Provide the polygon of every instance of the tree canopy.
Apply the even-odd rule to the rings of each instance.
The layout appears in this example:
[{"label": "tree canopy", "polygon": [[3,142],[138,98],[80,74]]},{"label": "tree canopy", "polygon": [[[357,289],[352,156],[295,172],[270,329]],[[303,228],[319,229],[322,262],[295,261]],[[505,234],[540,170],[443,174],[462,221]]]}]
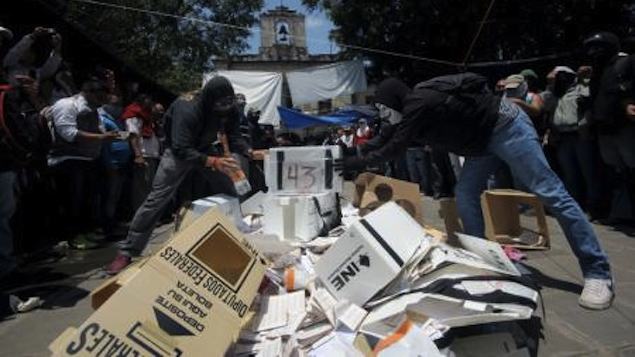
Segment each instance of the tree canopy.
[{"label": "tree canopy", "polygon": [[[263,4],[262,0],[134,0],[106,0],[110,4],[127,7],[129,9],[102,6],[102,5],[78,2],[70,2],[67,14],[67,19],[83,30],[93,38],[136,69],[173,91],[178,92],[190,90],[200,84],[202,72],[212,67],[211,57],[216,56],[224,56],[240,52],[246,48],[249,31],[238,27],[250,27],[257,21],[257,12],[261,10]],[[135,11],[129,8],[135,8],[175,15],[175,17],[169,17]],[[236,25],[237,27],[228,27],[211,24],[212,22]],[[176,17],[192,17],[203,21],[189,21]]]},{"label": "tree canopy", "polygon": [[[599,1],[595,0],[532,1],[516,0],[494,1],[491,12],[484,23],[482,30],[469,57],[465,58],[471,43],[492,0],[381,0],[375,1],[353,0],[303,0],[306,6],[324,9],[337,27],[333,33],[337,42],[349,45],[375,48],[415,56],[439,59],[459,63],[468,62],[513,60],[578,51],[583,38],[595,30],[610,30],[623,37],[632,32],[634,2],[630,0]],[[455,67],[364,51],[363,55],[373,61],[375,69],[379,71],[397,72],[404,76],[421,76],[421,73],[457,71]],[[360,51],[344,49],[349,56],[359,55]]]}]

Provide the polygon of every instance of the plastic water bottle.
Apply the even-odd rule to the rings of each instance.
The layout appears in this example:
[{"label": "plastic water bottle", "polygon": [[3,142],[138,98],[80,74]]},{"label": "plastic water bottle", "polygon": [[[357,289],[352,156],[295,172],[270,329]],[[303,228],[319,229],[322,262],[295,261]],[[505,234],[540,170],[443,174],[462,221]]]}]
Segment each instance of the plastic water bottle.
[{"label": "plastic water bottle", "polygon": [[[231,172],[229,176],[233,183],[237,193],[241,196],[246,194],[250,192],[252,188],[249,183],[243,170],[239,168]],[[229,149],[228,139],[226,133],[220,133],[219,136],[223,149],[225,157],[231,157],[231,153]]]}]

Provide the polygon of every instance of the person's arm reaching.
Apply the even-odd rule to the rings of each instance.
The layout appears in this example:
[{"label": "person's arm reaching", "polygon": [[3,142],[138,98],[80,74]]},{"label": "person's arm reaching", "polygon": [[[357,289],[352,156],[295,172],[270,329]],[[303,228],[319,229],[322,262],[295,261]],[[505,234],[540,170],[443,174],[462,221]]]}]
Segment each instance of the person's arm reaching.
[{"label": "person's arm reaching", "polygon": [[68,142],[76,142],[82,140],[92,141],[93,140],[105,140],[114,139],[118,136],[116,132],[104,133],[95,133],[83,131],[78,129],[76,119],[78,112],[72,102],[66,101],[58,101],[51,109],[55,130],[60,137]]},{"label": "person's arm reaching", "polygon": [[521,99],[515,98],[510,98],[510,100],[516,104],[527,114],[532,118],[538,118],[542,114],[543,106],[543,102],[542,98],[538,95],[534,95],[534,97],[531,104],[528,103]]},{"label": "person's arm reaching", "polygon": [[54,34],[52,37],[53,50],[47,60],[39,70],[39,80],[45,80],[53,77],[57,72],[62,62],[61,49],[61,42],[62,40],[60,34]]},{"label": "person's arm reaching", "polygon": [[131,133],[130,138],[130,144],[133,150],[134,156],[134,163],[140,165],[145,165],[146,163],[143,155],[140,141],[141,127],[142,126],[141,119],[134,117],[132,117],[125,120],[127,130]]},{"label": "person's arm reaching", "polygon": [[245,138],[241,135],[239,117],[237,116],[230,118],[224,128],[229,142],[230,150],[235,153],[246,156],[250,156],[251,151],[251,147]]},{"label": "person's arm reaching", "polygon": [[10,69],[13,67],[17,66],[20,60],[25,53],[30,48],[34,41],[33,34],[28,34],[21,39],[16,45],[14,45],[6,55],[3,61],[3,66]]},{"label": "person's arm reaching", "polygon": [[198,137],[202,129],[198,123],[198,118],[195,112],[194,108],[184,108],[190,104],[180,100],[171,105],[166,114],[166,123],[170,122],[171,148],[175,157],[178,159],[191,162],[201,166],[206,166],[208,159],[207,155],[197,150],[196,146]]}]

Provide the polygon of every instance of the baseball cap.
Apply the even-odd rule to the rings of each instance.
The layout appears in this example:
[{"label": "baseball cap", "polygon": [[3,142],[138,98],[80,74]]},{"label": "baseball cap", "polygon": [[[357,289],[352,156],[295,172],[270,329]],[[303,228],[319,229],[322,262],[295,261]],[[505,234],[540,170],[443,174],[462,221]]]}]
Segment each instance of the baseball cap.
[{"label": "baseball cap", "polygon": [[538,79],[538,76],[534,70],[530,69],[525,69],[520,72],[520,73],[524,78],[528,78],[531,77],[535,79]]},{"label": "baseball cap", "polygon": [[505,89],[514,89],[518,88],[521,84],[525,82],[525,79],[523,75],[518,74],[514,74],[509,76],[505,79]]},{"label": "baseball cap", "polygon": [[577,75],[577,74],[574,70],[569,67],[565,66],[556,66],[553,71],[554,73],[563,72],[568,73],[573,75]]},{"label": "baseball cap", "polygon": [[13,32],[8,29],[4,27],[0,26],[0,36],[4,37],[7,40],[11,40],[13,37]]}]

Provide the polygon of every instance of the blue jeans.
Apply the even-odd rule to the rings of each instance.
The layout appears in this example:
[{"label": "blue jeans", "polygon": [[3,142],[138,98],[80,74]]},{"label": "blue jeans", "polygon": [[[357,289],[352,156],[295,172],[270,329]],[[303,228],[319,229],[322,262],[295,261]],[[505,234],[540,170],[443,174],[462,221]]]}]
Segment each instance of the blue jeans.
[{"label": "blue jeans", "polygon": [[429,179],[430,178],[429,171],[430,164],[423,147],[413,147],[408,149],[406,155],[407,166],[411,182],[419,184],[420,192],[427,193],[432,191]]},{"label": "blue jeans", "polygon": [[480,195],[486,187],[488,176],[497,170],[503,161],[509,166],[514,176],[526,187],[539,198],[542,202],[555,216],[563,230],[571,248],[578,259],[584,278],[592,278],[607,279],[611,277],[609,262],[586,216],[574,199],[569,195],[561,181],[548,164],[541,147],[535,130],[526,114],[520,110],[515,110],[513,120],[499,127],[492,133],[485,156],[467,158],[456,189],[457,206],[466,234],[484,237],[484,224],[480,202]]},{"label": "blue jeans", "polygon": [[15,191],[16,173],[11,171],[0,172],[0,277],[12,271],[16,266],[16,262],[13,253],[13,238],[10,225],[10,220],[14,213],[16,208]]}]

